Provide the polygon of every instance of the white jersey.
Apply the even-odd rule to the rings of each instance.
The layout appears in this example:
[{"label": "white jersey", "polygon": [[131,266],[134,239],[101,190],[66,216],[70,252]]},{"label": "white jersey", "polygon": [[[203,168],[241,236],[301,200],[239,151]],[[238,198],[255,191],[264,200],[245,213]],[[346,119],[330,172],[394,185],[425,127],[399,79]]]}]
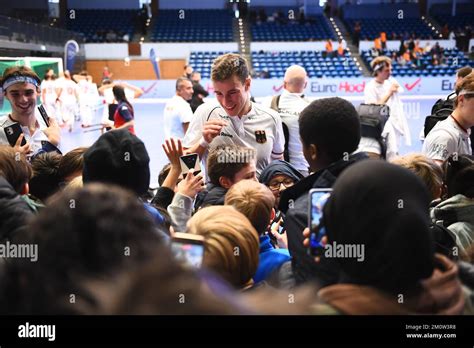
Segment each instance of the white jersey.
[{"label": "white jersey", "polygon": [[167,139],[171,137],[181,139],[185,138],[184,137],[183,123],[190,123],[193,117],[193,113],[190,104],[184,100],[181,96],[175,95],[166,103],[163,116],[164,120],[164,126],[165,138]]},{"label": "white jersey", "polygon": [[84,79],[85,80],[80,80],[77,85],[79,96],[79,101],[81,105],[83,105],[92,106],[96,104],[98,99],[98,92],[97,85]]},{"label": "white jersey", "polygon": [[[43,131],[46,129],[46,125],[42,122],[37,121],[37,125],[38,127],[33,134],[31,134],[28,126],[21,126],[24,136],[25,140],[30,144],[30,149],[33,155],[37,153],[42,147],[41,141],[50,141],[46,135]],[[14,124],[15,123],[8,115],[0,118],[0,145],[9,145],[4,129],[5,128]],[[39,112],[35,113],[37,120],[41,119]]]},{"label": "white jersey", "polygon": [[427,135],[423,144],[422,153],[426,156],[434,160],[445,161],[452,153],[472,155],[472,150],[470,140],[469,138],[471,130],[469,128],[467,133],[458,125],[454,119],[450,116],[445,120],[438,122]]},{"label": "white jersey", "polygon": [[[280,159],[283,154],[284,148],[284,136],[280,117],[278,113],[270,109],[252,102],[252,107],[249,113],[241,117],[228,115],[217,102],[209,102],[202,105],[196,110],[183,142],[183,147],[189,148],[197,143],[201,140],[204,124],[211,119],[220,119],[227,122],[227,126],[223,127],[220,134],[214,138],[210,146],[210,149],[220,145],[236,145],[248,147],[255,149],[257,158],[256,163],[257,175],[274,159]],[[207,159],[209,148],[203,155],[202,160],[204,169]]]},{"label": "white jersey", "polygon": [[[402,87],[399,87],[397,92],[390,97],[386,103],[390,109],[390,116],[383,129],[382,136],[386,141],[387,148],[386,159],[390,160],[398,155],[398,150],[399,138],[403,136],[407,146],[411,146],[411,134],[403,110],[403,104],[398,94],[404,91]],[[366,86],[364,92],[364,103],[371,104],[377,104],[389,91],[393,82],[398,83],[392,76],[381,84],[372,79]],[[372,152],[380,154],[381,150],[379,143],[375,139],[362,137],[357,152],[364,151]]]},{"label": "white jersey", "polygon": [[62,91],[60,95],[60,99],[61,103],[68,105],[70,104],[74,104],[77,102],[76,93],[77,89],[77,85],[74,81],[66,79],[58,79],[56,83],[56,88],[60,88]]},{"label": "white jersey", "polygon": [[50,105],[55,103],[56,101],[57,96],[56,91],[56,85],[55,81],[51,80],[43,80],[41,84],[41,92],[43,96],[45,103]]},{"label": "white jersey", "polygon": [[[291,93],[284,89],[279,99],[278,104],[279,113],[282,121],[288,128],[289,133],[288,148],[290,162],[295,168],[303,173],[307,173],[309,166],[303,154],[302,148],[302,144],[300,140],[299,129],[299,115],[304,108],[309,105],[309,101],[305,99],[298,93]],[[270,107],[271,103],[271,98],[270,100],[270,104],[265,105]]]}]

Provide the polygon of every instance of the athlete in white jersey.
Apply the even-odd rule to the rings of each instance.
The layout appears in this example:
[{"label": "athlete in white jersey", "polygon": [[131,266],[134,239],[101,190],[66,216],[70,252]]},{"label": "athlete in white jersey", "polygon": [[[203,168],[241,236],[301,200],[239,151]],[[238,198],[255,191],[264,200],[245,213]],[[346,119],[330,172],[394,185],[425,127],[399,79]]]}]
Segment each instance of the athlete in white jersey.
[{"label": "athlete in white jersey", "polygon": [[71,78],[70,72],[67,69],[64,73],[64,78],[57,80],[58,97],[60,104],[61,116],[63,121],[66,125],[70,133],[72,131],[74,123],[75,113],[77,108],[78,98],[78,92],[77,85]]},{"label": "athlete in white jersey", "polygon": [[82,127],[88,127],[91,125],[95,106],[97,105],[99,95],[98,94],[97,85],[94,83],[92,83],[92,77],[85,71],[83,71],[79,74],[80,78],[75,75],[75,79],[78,80],[79,103],[79,107],[82,123]]},{"label": "athlete in white jersey", "polygon": [[235,54],[225,54],[217,58],[213,63],[211,75],[214,89],[218,103],[205,103],[197,109],[189,127],[183,142],[183,146],[187,153],[198,153],[203,161],[203,169],[205,166],[209,147],[231,144],[255,148],[257,158],[257,176],[270,161],[283,158],[284,144],[284,138],[280,115],[275,111],[250,101],[250,90],[251,80],[247,63],[242,56]]},{"label": "athlete in white jersey", "polygon": [[[56,103],[57,95],[56,90],[55,77],[53,69],[47,69],[44,79],[41,84],[41,97],[42,105],[44,106],[49,117],[56,118],[57,114],[56,109]],[[62,122],[57,121],[60,125]]]},{"label": "athlete in white jersey", "polygon": [[[407,146],[411,146],[411,135],[409,127],[403,111],[403,104],[399,96],[404,90],[391,75],[391,59],[385,56],[381,56],[374,59],[371,63],[374,73],[375,78],[367,84],[364,91],[364,102],[367,104],[387,104],[390,108],[390,116],[383,129],[382,136],[385,139],[387,148],[386,155],[386,159],[390,160],[398,155],[400,137],[404,137]],[[380,144],[373,138],[362,137],[357,151],[364,151],[373,156],[380,156],[381,152]]]}]

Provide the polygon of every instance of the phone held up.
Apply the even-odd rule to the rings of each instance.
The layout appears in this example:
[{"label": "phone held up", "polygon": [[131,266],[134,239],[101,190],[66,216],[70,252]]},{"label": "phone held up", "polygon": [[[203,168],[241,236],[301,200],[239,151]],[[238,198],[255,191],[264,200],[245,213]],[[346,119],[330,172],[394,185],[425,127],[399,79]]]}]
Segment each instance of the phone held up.
[{"label": "phone held up", "polygon": [[322,256],[324,253],[324,247],[321,242],[322,239],[325,235],[325,229],[323,215],[323,208],[325,204],[330,196],[332,189],[328,188],[329,189],[311,189],[309,193],[309,198],[310,202],[309,207],[309,226],[310,230],[309,245],[309,254],[312,256]]},{"label": "phone held up", "polygon": [[171,248],[172,252],[179,261],[184,263],[187,266],[193,268],[201,268],[204,256],[204,238],[201,236],[192,234],[176,232],[173,236],[171,242]]},{"label": "phone held up", "polygon": [[[15,123],[11,125],[4,128],[4,131],[6,135],[8,141],[11,146],[14,147],[19,137],[23,132],[23,131],[20,124],[19,123]],[[21,146],[24,146],[26,144],[26,140],[24,136],[21,143]]]},{"label": "phone held up", "polygon": [[201,172],[200,161],[200,159],[197,153],[191,153],[193,154],[189,154],[181,156],[180,159],[181,168],[183,176],[184,178],[192,168],[194,170],[193,174],[196,176],[197,175]]}]

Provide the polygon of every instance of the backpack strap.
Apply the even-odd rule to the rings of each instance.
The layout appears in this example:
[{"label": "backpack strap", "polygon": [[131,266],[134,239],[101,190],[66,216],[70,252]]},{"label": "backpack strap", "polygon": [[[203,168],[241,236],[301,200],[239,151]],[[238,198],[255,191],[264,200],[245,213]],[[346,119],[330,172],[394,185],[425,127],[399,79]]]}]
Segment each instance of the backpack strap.
[{"label": "backpack strap", "polygon": [[279,112],[279,107],[278,109],[279,102],[281,95],[278,95],[273,97],[271,103],[270,108],[278,112]]},{"label": "backpack strap", "polygon": [[287,125],[283,122],[282,121],[282,126],[285,140],[284,147],[284,160],[288,162],[290,162],[289,151],[289,130]]}]

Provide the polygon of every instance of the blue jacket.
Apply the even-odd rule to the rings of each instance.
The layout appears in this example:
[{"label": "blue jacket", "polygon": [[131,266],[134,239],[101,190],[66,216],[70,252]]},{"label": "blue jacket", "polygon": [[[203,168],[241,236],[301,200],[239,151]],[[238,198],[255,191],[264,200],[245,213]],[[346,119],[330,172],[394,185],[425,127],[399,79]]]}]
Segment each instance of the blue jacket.
[{"label": "blue jacket", "polygon": [[254,282],[257,283],[262,281],[269,277],[273,271],[277,270],[284,263],[292,259],[287,249],[275,249],[271,243],[268,235],[263,235],[265,236],[260,236],[260,244],[259,265],[257,269],[256,273],[254,277]]}]

